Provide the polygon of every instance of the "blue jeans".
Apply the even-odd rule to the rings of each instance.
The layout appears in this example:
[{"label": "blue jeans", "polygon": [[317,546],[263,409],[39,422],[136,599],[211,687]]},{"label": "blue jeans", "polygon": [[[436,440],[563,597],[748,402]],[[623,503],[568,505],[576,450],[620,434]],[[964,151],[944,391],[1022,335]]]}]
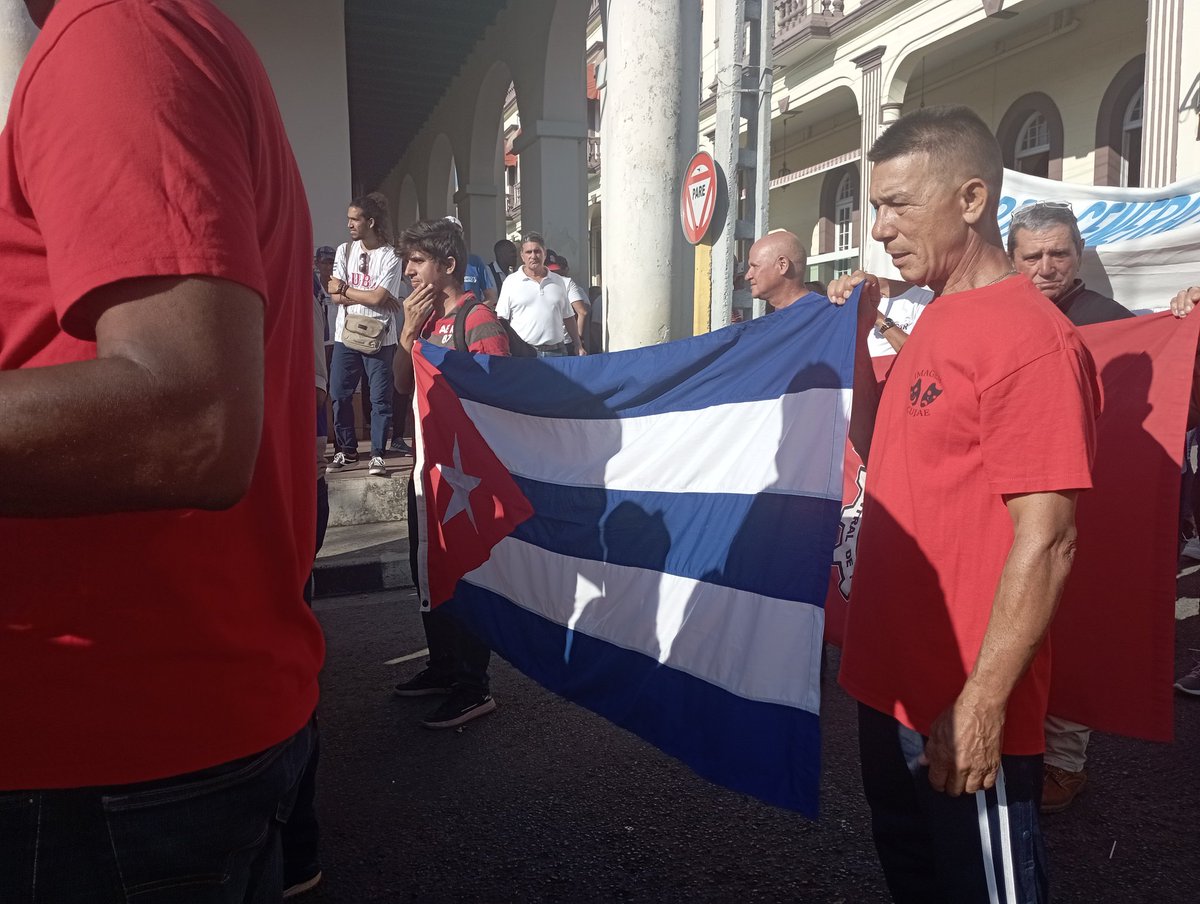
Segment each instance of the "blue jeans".
[{"label": "blue jeans", "polygon": [[918,763],[927,739],[888,716],[860,703],[859,708],[859,744],[865,796],[871,808],[873,837],[891,895],[896,904],[986,904],[1011,900],[1024,904],[1044,904],[1050,900],[1046,856],[1038,818],[1042,784],[1042,756],[1001,756],[1001,770],[994,789],[952,797],[933,790],[928,781],[928,768]]},{"label": "blue jeans", "polygon": [[[285,888],[311,877],[319,868],[319,825],[315,805],[316,778],[319,762],[319,734],[317,718],[313,715],[313,740],[310,756],[299,783],[292,815],[281,832],[284,884]],[[317,481],[316,553],[320,553],[327,530],[329,517],[328,483],[323,477]],[[315,591],[314,577],[311,571],[304,595],[305,600],[311,607]]]},{"label": "blue jeans", "polygon": [[0,792],[0,900],[7,904],[50,902],[63,904],[259,904],[282,899],[280,828],[288,819],[312,743],[312,726],[307,726],[291,738],[259,754],[181,776],[130,785],[57,790]]},{"label": "blue jeans", "polygon": [[347,348],[343,343],[334,342],[330,374],[330,394],[333,400],[336,442],[339,448],[353,449],[357,448],[353,395],[365,371],[370,391],[372,456],[383,456],[392,421],[393,371],[392,367],[395,345],[385,346],[371,356]]}]

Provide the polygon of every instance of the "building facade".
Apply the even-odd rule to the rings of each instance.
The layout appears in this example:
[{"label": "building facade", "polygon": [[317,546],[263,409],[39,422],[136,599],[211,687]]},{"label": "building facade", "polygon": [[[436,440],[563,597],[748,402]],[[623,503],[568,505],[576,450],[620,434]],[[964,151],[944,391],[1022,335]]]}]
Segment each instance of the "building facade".
[{"label": "building facade", "polygon": [[1179,0],[1093,0],[1089,2],[953,0],[812,2],[776,0],[771,226],[792,229],[809,242],[811,277],[824,281],[857,266],[870,221],[864,214],[870,185],[864,154],[880,131],[901,115],[925,105],[957,103],[969,105],[994,129],[1008,169],[1084,185],[1157,187],[1200,174],[1200,141],[1197,90],[1200,85],[1200,59],[1183,59],[1182,48],[1200,39],[1200,6]]},{"label": "building facade", "polygon": [[[864,216],[869,188],[865,152],[886,124],[923,105],[962,103],[974,108],[995,131],[1008,169],[1084,185],[1156,187],[1200,175],[1200,57],[1183,58],[1182,48],[1200,42],[1200,4],[1165,0],[773,0],[774,27],[769,217],[770,228],[789,228],[804,239],[810,250],[810,278],[824,282],[859,266],[862,244],[869,239],[869,216]],[[584,60],[587,77],[587,220],[592,282],[602,282],[603,250],[600,238],[605,44],[599,2],[590,4]],[[717,45],[715,0],[703,0],[701,100],[696,147],[712,150],[715,117]],[[510,151],[521,124],[514,93],[505,109],[507,232],[516,237],[522,228],[520,159]]]}]

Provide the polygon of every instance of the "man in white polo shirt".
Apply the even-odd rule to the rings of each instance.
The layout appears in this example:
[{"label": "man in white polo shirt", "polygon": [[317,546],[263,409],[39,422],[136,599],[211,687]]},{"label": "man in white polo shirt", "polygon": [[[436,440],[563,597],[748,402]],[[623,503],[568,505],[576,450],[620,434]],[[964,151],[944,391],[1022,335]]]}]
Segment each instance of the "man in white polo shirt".
[{"label": "man in white polo shirt", "polygon": [[563,340],[564,329],[578,355],[586,354],[579,337],[574,311],[568,299],[566,285],[560,277],[548,271],[545,264],[546,250],[545,241],[539,233],[531,232],[524,235],[521,250],[523,266],[503,281],[496,309],[497,315],[510,323],[511,327],[524,341],[535,348],[539,357],[563,356],[568,353]]}]

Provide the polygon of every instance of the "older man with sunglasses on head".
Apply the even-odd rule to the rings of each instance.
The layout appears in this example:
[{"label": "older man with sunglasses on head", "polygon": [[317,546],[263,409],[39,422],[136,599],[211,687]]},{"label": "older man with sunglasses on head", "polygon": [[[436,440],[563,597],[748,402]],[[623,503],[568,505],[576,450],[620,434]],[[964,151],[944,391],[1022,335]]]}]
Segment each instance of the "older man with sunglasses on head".
[{"label": "older man with sunglasses on head", "polygon": [[[1016,209],[1011,218],[1007,246],[1014,268],[1029,278],[1043,295],[1057,306],[1076,327],[1134,317],[1131,311],[1113,299],[1087,288],[1078,276],[1084,244],[1077,222],[1068,202],[1042,201]],[[1070,806],[1086,785],[1086,749],[1092,731],[1087,726],[1049,714],[1045,723],[1046,746],[1041,810],[1045,813],[1060,812]]]},{"label": "older man with sunglasses on head", "polygon": [[1061,310],[1076,327],[1132,317],[1133,313],[1115,300],[1087,288],[1078,276],[1083,254],[1084,243],[1069,202],[1041,201],[1016,209],[1011,218],[1007,246],[1014,268],[1031,279],[1038,290]]}]

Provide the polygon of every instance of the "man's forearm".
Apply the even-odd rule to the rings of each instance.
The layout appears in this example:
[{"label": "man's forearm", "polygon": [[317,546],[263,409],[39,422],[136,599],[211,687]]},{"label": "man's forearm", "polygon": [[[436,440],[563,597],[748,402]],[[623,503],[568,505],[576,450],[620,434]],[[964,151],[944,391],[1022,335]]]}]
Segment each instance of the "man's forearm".
[{"label": "man's forearm", "polygon": [[347,287],[338,295],[333,296],[336,302],[342,304],[358,304],[377,309],[389,313],[398,310],[398,303],[386,289],[381,287],[373,290],[366,290]]},{"label": "man's forearm", "polygon": [[869,458],[872,438],[879,404],[879,387],[867,343],[867,337],[863,335],[856,344],[854,368],[853,399],[849,430],[850,439],[863,463],[867,463]]},{"label": "man's forearm", "polygon": [[[244,489],[229,479],[224,419],[202,385],[183,391],[166,389],[150,370],[125,357],[108,357],[83,362],[0,373],[0,489],[0,515],[46,517],[176,508],[222,509],[235,503]],[[255,441],[234,453],[246,459],[245,475],[252,472],[261,433],[261,418],[252,427]]]},{"label": "man's forearm", "polygon": [[563,323],[567,333],[575,347],[579,348],[580,336],[576,323],[575,317],[573,316],[564,320]]},{"label": "man's forearm", "polygon": [[402,332],[394,352],[392,365],[394,386],[397,391],[403,393],[411,390],[413,370],[413,357],[412,353],[417,337]]},{"label": "man's forearm", "polygon": [[908,338],[908,334],[901,328],[894,324],[888,328],[882,334],[896,354],[900,352]]},{"label": "man's forearm", "polygon": [[964,688],[964,694],[994,706],[1004,707],[1012,691],[1025,673],[1041,645],[1054,615],[1070,570],[1074,544],[1074,531],[1055,537],[1017,536],[1007,558],[994,599],[988,625],[978,657]]}]

